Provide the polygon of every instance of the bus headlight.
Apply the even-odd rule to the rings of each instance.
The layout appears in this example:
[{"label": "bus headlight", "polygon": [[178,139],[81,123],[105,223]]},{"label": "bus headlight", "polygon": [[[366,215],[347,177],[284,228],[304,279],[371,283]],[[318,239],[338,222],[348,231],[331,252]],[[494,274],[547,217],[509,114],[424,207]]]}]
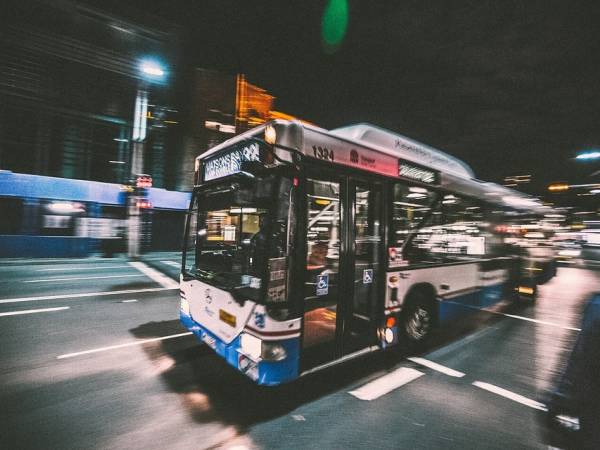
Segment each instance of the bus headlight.
[{"label": "bus headlight", "polygon": [[240,340],[241,351],[252,359],[256,361],[261,357],[262,345],[261,339],[246,333],[242,333]]},{"label": "bus headlight", "polygon": [[273,125],[268,125],[265,129],[264,133],[264,137],[265,141],[269,144],[275,144],[277,136],[276,133],[275,127],[271,126]]},{"label": "bus headlight", "polygon": [[284,348],[281,344],[274,342],[262,342],[262,359],[269,361],[280,361],[286,358],[287,354]]},{"label": "bus headlight", "polygon": [[384,336],[386,343],[390,344],[393,343],[395,338],[393,329],[389,328],[386,328],[384,332]]},{"label": "bus headlight", "polygon": [[182,298],[180,302],[180,307],[181,311],[185,313],[186,315],[190,316],[190,309],[189,304],[187,300]]}]

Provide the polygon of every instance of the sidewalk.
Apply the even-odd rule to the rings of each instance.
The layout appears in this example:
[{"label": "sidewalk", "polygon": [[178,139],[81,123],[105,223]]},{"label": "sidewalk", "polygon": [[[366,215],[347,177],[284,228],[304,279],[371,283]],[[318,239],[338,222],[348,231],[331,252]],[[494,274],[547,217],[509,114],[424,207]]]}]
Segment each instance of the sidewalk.
[{"label": "sidewalk", "polygon": [[[71,257],[51,258],[0,258],[0,266],[38,265],[45,264],[71,264],[75,263],[106,262],[127,262],[132,260],[124,253],[120,253],[116,254],[111,257],[105,257],[99,253],[88,257],[76,258]],[[140,255],[138,260],[159,271],[170,278],[178,282],[180,277],[181,255],[181,251],[159,251],[155,252],[150,252]]]}]

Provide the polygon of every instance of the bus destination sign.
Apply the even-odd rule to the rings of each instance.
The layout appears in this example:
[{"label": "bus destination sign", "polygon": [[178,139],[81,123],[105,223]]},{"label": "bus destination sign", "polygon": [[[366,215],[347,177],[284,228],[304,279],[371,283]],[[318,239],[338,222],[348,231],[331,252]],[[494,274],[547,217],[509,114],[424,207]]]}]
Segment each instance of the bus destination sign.
[{"label": "bus destination sign", "polygon": [[243,162],[252,161],[260,161],[260,145],[256,142],[246,142],[224,153],[208,159],[203,162],[203,180],[206,182],[240,172],[241,168]]},{"label": "bus destination sign", "polygon": [[412,180],[427,184],[439,184],[439,172],[428,168],[423,167],[407,161],[400,159],[399,162],[399,170],[398,175],[401,177]]}]

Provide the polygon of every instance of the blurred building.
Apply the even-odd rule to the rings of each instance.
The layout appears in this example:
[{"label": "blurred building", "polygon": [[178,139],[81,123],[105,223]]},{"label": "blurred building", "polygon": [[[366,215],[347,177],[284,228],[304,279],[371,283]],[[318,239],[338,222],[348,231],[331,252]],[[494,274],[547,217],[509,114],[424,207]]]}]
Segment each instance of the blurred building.
[{"label": "blurred building", "polygon": [[[110,0],[102,2],[66,0],[7,0],[0,4],[1,32],[0,37],[0,169],[20,173],[115,183],[124,183],[131,177],[133,152],[140,153],[140,145],[132,143],[135,104],[141,90],[147,93],[147,110],[145,114],[146,136],[142,145],[143,163],[139,172],[150,174],[155,187],[190,191],[193,177],[194,157],[230,137],[273,118],[293,118],[274,109],[275,97],[262,88],[248,82],[243,74],[229,75],[206,69],[195,69],[184,57],[186,34],[182,27],[145,12],[126,3]],[[166,77],[159,82],[148,80],[140,70],[140,62],[150,57],[165,67]]]},{"label": "blurred building", "polygon": [[296,119],[294,116],[275,110],[275,97],[266,90],[248,82],[244,74],[230,75],[207,69],[197,68],[193,74],[190,85],[191,90],[187,116],[184,127],[183,149],[177,185],[177,190],[191,190],[195,158],[200,154],[235,135],[273,119]]},{"label": "blurred building", "polygon": [[[177,122],[176,108],[172,107],[173,75],[162,84],[147,85],[138,67],[142,58],[150,56],[161,60],[165,67],[175,67],[178,53],[178,27],[159,18],[147,16],[140,10],[129,10],[126,3],[119,6],[117,15],[90,2],[77,2],[70,0],[7,0],[0,5],[2,28],[0,37],[0,169],[23,173],[118,183],[125,181],[130,174],[132,125],[137,91],[142,87],[148,91],[147,130],[144,171],[151,174],[156,187],[169,187],[174,184],[175,159],[168,154],[175,135],[168,130]],[[97,4],[107,8],[110,2]]]},{"label": "blurred building", "polygon": [[[0,210],[11,211],[0,222],[0,256],[81,256],[100,251],[111,253],[139,247],[141,251],[178,250],[189,193],[167,191],[163,188],[191,191],[195,157],[223,140],[273,118],[293,118],[274,110],[275,98],[264,89],[248,83],[243,75],[228,75],[205,69],[196,69],[197,46],[190,44],[186,30],[159,17],[146,14],[142,3],[107,0],[97,4],[90,0],[6,0],[0,3],[0,175]],[[125,188],[121,185],[132,179],[151,180],[153,187]]]}]

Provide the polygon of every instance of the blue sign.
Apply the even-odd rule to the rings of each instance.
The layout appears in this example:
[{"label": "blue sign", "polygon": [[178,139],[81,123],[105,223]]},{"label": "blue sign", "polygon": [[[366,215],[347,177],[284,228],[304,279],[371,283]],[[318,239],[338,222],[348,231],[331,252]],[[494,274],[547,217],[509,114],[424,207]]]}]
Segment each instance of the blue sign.
[{"label": "blue sign", "polygon": [[325,275],[317,275],[316,294],[318,296],[327,295],[328,293],[329,279],[329,275],[325,274]]},{"label": "blue sign", "polygon": [[373,282],[373,269],[364,269],[363,272],[363,284],[369,284]]}]

